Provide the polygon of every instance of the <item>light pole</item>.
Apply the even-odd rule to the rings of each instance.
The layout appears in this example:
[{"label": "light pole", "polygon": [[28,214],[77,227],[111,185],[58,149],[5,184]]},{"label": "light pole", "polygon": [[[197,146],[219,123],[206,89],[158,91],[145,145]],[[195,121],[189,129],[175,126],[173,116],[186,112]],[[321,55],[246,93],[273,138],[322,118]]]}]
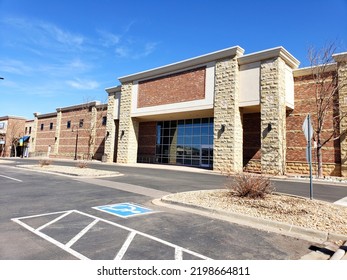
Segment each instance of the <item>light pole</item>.
[{"label": "light pole", "polygon": [[76,138],[75,149],[75,153],[74,160],[77,160],[77,155],[78,139],[78,126],[76,125],[74,125],[72,129],[72,131],[73,133],[75,128],[76,132]]}]

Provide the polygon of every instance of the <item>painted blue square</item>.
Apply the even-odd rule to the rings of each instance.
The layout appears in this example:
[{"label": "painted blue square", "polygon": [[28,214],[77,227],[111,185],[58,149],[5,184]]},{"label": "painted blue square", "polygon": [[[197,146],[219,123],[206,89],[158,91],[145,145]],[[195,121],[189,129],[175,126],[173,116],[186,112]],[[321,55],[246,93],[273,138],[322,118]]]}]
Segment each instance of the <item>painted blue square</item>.
[{"label": "painted blue square", "polygon": [[111,214],[124,218],[150,213],[155,211],[148,208],[138,205],[131,203],[118,203],[120,204],[108,205],[107,205],[95,207],[92,208]]}]

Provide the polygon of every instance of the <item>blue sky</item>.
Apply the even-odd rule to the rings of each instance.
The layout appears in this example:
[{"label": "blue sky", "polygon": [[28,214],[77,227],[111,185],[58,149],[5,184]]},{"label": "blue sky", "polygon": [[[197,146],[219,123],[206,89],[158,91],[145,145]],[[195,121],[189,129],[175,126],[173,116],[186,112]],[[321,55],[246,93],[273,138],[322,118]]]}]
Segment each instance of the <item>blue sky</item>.
[{"label": "blue sky", "polygon": [[118,77],[135,73],[233,46],[238,45],[245,49],[245,54],[279,46],[283,46],[301,62],[300,67],[307,66],[307,49],[311,46],[322,47],[328,42],[337,41],[341,52],[347,51],[347,0],[316,0],[312,1],[298,0],[285,1],[277,0],[249,1],[217,0],[173,0],[169,1],[149,0],[143,1],[93,0],[0,0],[0,77],[5,77],[0,82],[0,116],[13,115],[33,118],[33,112],[49,113],[57,108],[95,100],[106,102],[107,96],[105,89],[119,84]]}]

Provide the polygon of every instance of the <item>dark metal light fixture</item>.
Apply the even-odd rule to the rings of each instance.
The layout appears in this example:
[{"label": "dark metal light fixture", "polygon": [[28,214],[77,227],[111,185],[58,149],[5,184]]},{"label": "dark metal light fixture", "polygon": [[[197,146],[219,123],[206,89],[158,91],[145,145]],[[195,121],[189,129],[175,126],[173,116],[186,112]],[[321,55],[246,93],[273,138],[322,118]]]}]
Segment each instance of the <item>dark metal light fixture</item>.
[{"label": "dark metal light fixture", "polygon": [[225,130],[226,125],[224,124],[221,125],[221,129],[220,130],[222,134]]}]

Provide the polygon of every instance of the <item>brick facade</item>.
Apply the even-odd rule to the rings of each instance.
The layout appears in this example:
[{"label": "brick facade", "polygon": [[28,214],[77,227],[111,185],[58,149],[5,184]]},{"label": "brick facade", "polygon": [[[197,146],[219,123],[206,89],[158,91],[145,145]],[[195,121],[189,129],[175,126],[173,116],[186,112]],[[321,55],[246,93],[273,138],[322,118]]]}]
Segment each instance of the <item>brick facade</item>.
[{"label": "brick facade", "polygon": [[4,142],[4,144],[0,144],[0,157],[8,157],[12,155],[13,155],[14,150],[13,152],[12,142],[17,139],[18,139],[23,136],[24,136],[26,120],[24,118],[11,116],[6,116],[4,117],[0,117],[0,122],[2,126],[0,130],[0,140]]},{"label": "brick facade", "polygon": [[47,156],[55,154],[55,140],[56,142],[55,134],[57,122],[57,113],[52,113],[54,114],[50,114],[38,116],[38,125],[36,133],[35,152],[41,155],[47,155]]},{"label": "brick facade", "polygon": [[139,124],[139,132],[140,138],[139,136],[138,151],[138,160],[139,162],[150,163],[154,163],[155,161],[156,149],[156,122],[143,122]]},{"label": "brick facade", "polygon": [[139,82],[138,97],[138,108],[183,102],[202,99],[205,98],[205,67],[191,70],[169,75],[162,77]]},{"label": "brick facade", "polygon": [[260,162],[261,156],[261,139],[260,135],[261,135],[260,113],[248,113],[243,115],[243,163],[244,171],[251,172],[261,172],[261,166]]}]

